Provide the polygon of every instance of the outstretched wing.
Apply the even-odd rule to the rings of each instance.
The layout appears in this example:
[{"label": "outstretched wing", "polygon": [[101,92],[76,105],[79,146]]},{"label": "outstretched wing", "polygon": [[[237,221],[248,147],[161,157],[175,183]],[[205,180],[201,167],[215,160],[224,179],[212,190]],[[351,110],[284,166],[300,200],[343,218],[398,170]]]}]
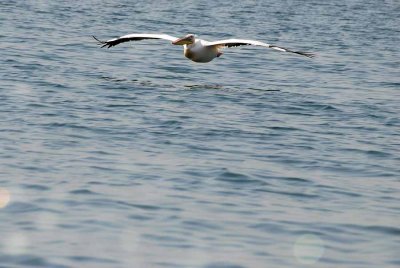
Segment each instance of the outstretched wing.
[{"label": "outstretched wing", "polygon": [[163,39],[167,40],[172,41],[176,40],[178,38],[169,35],[163,34],[129,34],[123,36],[105,41],[101,41],[94,36],[92,37],[97,41],[98,41],[101,46],[102,44],[102,47],[107,47],[109,48],[117,45],[124,42],[133,41],[138,41],[148,39]]},{"label": "outstretched wing", "polygon": [[294,51],[283,47],[272,45],[258,41],[253,40],[233,39],[225,39],[227,40],[222,40],[211,42],[207,42],[209,43],[205,46],[215,46],[219,48],[230,47],[234,47],[248,45],[260,46],[274,49],[280,51],[293,53],[305,56],[311,58],[315,56],[315,54],[307,52],[298,51]]}]

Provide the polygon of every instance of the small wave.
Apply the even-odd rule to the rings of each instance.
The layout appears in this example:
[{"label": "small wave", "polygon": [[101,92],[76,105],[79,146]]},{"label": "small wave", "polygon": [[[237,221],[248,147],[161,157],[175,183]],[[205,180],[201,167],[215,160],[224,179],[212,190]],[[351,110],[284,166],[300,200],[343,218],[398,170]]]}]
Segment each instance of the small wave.
[{"label": "small wave", "polygon": [[233,183],[238,184],[263,184],[263,182],[259,180],[253,178],[247,175],[239,173],[237,173],[229,171],[225,171],[217,176],[216,179],[216,180],[220,181]]},{"label": "small wave", "polygon": [[184,85],[184,87],[192,90],[209,89],[207,90],[212,89],[219,90],[225,88],[221,85],[215,84],[191,84],[189,85]]},{"label": "small wave", "polygon": [[215,263],[207,264],[202,268],[244,268],[246,267],[238,264],[234,264],[222,262],[217,262]]},{"label": "small wave", "polygon": [[25,184],[21,185],[22,188],[41,191],[46,191],[52,189],[49,187],[44,185],[36,184]]},{"label": "small wave", "polygon": [[283,191],[268,189],[257,189],[256,191],[262,192],[266,192],[270,193],[279,194],[296,198],[302,199],[306,198],[307,199],[315,199],[320,198],[320,196],[315,194],[310,194],[298,192],[293,192]]},{"label": "small wave", "polygon": [[73,190],[69,192],[70,194],[77,195],[96,195],[98,194],[90,190],[86,189],[79,189],[77,190]]},{"label": "small wave", "polygon": [[297,177],[280,177],[279,180],[286,181],[290,183],[299,184],[312,184],[312,181],[305,179]]},{"label": "small wave", "polygon": [[197,219],[195,220],[189,220],[183,221],[183,224],[188,227],[189,227],[190,230],[196,229],[194,230],[204,230],[202,231],[211,230],[213,231],[221,229],[221,226],[202,219]]},{"label": "small wave", "polygon": [[[44,258],[32,255],[18,254],[20,255],[5,255],[1,254],[0,257],[0,262],[1,267],[14,267],[14,263],[25,267],[43,267],[62,268],[69,268],[69,266],[53,263],[48,261]],[[7,265],[9,264],[11,266],[1,266],[3,265]]]},{"label": "small wave", "polygon": [[42,208],[32,203],[22,202],[14,201],[16,202],[12,202],[6,207],[13,213],[26,213],[35,212],[43,210]]},{"label": "small wave", "polygon": [[399,236],[400,234],[400,228],[398,227],[391,226],[373,225],[368,226],[356,225],[349,225],[347,224],[342,226],[347,227],[354,229],[363,230],[382,234]]},{"label": "small wave", "polygon": [[54,128],[65,128],[78,129],[83,130],[81,129],[90,130],[91,128],[86,126],[74,124],[72,123],[66,123],[52,122],[54,123],[49,123],[44,125],[45,127]]},{"label": "small wave", "polygon": [[326,104],[314,102],[306,101],[307,102],[300,103],[300,106],[306,107],[308,111],[310,107],[311,108],[323,111],[331,111],[340,112],[341,110],[333,105],[331,104]]},{"label": "small wave", "polygon": [[75,255],[77,256],[72,256],[68,257],[68,259],[79,262],[84,263],[103,263],[114,264],[118,264],[119,262],[114,259],[103,258],[97,257],[87,256]]},{"label": "small wave", "polygon": [[381,158],[385,157],[389,157],[393,156],[389,153],[381,151],[375,150],[364,150],[356,148],[346,148],[340,150],[346,152],[355,153],[364,154],[373,157],[377,157]]},{"label": "small wave", "polygon": [[292,127],[278,126],[272,126],[274,127],[269,127],[269,129],[281,131],[293,131],[300,130],[300,129]]}]

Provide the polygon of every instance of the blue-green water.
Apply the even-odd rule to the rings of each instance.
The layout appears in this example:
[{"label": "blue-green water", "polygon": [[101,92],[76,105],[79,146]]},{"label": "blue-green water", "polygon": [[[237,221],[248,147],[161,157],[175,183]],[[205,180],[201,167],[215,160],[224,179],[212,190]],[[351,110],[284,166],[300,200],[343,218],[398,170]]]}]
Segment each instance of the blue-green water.
[{"label": "blue-green water", "polygon": [[[400,238],[400,156],[400,48],[400,5],[398,1],[294,1],[140,1],[2,1],[0,8],[0,267],[196,267],[202,268],[277,267],[398,267]],[[184,58],[181,48],[158,40],[122,44],[109,50],[99,48],[91,35],[106,39],[129,33],[163,33],[178,36],[194,33],[205,39],[248,38],[295,49],[315,52],[318,56],[312,59],[266,49],[250,47],[227,49],[222,57],[208,64],[196,64]]]}]

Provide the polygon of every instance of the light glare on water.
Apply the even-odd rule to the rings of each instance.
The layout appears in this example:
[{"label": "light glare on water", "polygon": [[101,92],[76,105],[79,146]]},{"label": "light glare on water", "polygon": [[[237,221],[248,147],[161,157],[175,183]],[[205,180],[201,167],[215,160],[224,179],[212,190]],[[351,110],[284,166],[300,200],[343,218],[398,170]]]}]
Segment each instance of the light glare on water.
[{"label": "light glare on water", "polygon": [[8,190],[4,188],[0,188],[0,209],[5,208],[7,206],[10,201],[10,194]]},{"label": "light glare on water", "polygon": [[297,239],[294,245],[294,255],[300,264],[304,264],[311,265],[316,263],[323,255],[324,251],[324,247],[323,242],[318,236],[310,234],[306,234],[308,235],[303,235]]}]

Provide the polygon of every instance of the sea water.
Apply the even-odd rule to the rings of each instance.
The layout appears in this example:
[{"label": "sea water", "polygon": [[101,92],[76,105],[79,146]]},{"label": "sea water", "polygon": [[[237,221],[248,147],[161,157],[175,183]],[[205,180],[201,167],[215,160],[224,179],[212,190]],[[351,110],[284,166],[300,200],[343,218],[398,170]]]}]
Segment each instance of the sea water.
[{"label": "sea water", "polygon": [[[0,267],[193,267],[200,268],[287,267],[399,267],[400,223],[400,77],[400,5],[398,1],[299,1],[1,1],[0,9]],[[129,33],[164,33],[179,37],[192,33],[206,40],[237,38],[253,39],[292,49],[317,53],[314,59],[264,48],[248,47],[226,49],[223,56],[207,64],[196,64],[184,58],[182,48],[162,39],[120,44],[110,49],[100,48],[92,36],[105,40]]]}]

